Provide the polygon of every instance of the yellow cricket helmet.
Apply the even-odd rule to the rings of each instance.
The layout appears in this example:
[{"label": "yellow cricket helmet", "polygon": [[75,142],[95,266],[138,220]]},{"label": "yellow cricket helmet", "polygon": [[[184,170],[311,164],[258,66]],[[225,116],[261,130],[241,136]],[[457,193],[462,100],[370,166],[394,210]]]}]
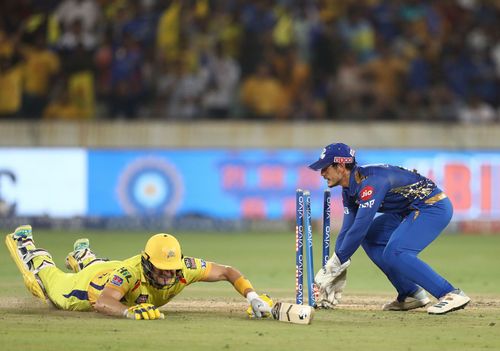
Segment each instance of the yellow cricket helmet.
[{"label": "yellow cricket helmet", "polygon": [[162,233],[153,235],[147,242],[144,250],[142,254],[143,258],[151,262],[152,265],[157,268],[163,270],[178,270],[183,268],[181,249],[179,242],[173,235]]}]

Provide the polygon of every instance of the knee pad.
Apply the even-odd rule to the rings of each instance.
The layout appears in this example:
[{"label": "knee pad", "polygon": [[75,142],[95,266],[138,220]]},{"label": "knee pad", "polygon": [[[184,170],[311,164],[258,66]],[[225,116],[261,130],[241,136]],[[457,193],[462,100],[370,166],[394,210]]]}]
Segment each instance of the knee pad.
[{"label": "knee pad", "polygon": [[44,285],[38,275],[41,270],[55,265],[50,254],[45,249],[35,249],[32,239],[22,239],[18,240],[14,238],[14,234],[8,234],[5,239],[5,243],[11,256],[22,275],[26,288],[36,297],[47,303],[47,297]]},{"label": "knee pad", "polygon": [[35,274],[48,267],[55,266],[55,264],[49,252],[44,249],[40,248],[38,249],[30,250],[26,252],[26,253],[23,257],[23,261],[26,265],[29,270]]}]

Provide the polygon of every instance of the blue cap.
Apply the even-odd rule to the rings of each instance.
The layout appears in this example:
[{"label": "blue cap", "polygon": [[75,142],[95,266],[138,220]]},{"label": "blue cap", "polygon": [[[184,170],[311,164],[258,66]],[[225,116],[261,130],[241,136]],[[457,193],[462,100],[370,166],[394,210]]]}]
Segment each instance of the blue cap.
[{"label": "blue cap", "polygon": [[334,163],[338,163],[351,164],[355,162],[355,150],[351,149],[348,145],[341,143],[337,143],[328,145],[324,148],[318,160],[310,165],[308,167],[316,171],[320,170]]}]

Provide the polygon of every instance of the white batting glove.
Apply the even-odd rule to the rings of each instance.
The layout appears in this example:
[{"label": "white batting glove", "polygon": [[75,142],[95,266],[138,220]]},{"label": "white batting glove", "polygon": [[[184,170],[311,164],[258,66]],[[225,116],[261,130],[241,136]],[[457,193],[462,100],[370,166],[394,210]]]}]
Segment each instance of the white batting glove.
[{"label": "white batting glove", "polygon": [[254,315],[256,318],[260,318],[265,317],[271,313],[271,306],[269,306],[269,304],[262,300],[256,292],[253,291],[248,293],[246,297],[248,301],[249,302]]}]

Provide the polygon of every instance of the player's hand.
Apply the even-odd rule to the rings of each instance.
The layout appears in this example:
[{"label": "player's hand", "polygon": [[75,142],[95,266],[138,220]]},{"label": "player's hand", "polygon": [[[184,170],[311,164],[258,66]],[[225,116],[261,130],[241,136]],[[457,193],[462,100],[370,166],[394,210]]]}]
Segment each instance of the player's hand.
[{"label": "player's hand", "polygon": [[335,279],[341,275],[347,268],[350,264],[350,260],[348,260],[342,264],[336,254],[334,253],[330,259],[327,262],[324,267],[321,268],[317,273],[314,280],[317,285],[321,291],[332,285]]},{"label": "player's hand", "polygon": [[126,318],[137,320],[145,320],[164,319],[164,315],[161,313],[157,307],[151,304],[146,303],[142,303],[129,308],[123,313]]},{"label": "player's hand", "polygon": [[247,310],[248,315],[252,318],[253,317],[258,318],[267,317],[270,315],[273,302],[271,298],[267,294],[263,294],[259,296],[256,292],[253,291],[247,294],[247,299],[250,304],[249,308]]},{"label": "player's hand", "polygon": [[347,270],[345,270],[329,285],[319,289],[319,295],[317,301],[317,307],[320,308],[331,309],[340,302],[345,285],[346,287]]}]

